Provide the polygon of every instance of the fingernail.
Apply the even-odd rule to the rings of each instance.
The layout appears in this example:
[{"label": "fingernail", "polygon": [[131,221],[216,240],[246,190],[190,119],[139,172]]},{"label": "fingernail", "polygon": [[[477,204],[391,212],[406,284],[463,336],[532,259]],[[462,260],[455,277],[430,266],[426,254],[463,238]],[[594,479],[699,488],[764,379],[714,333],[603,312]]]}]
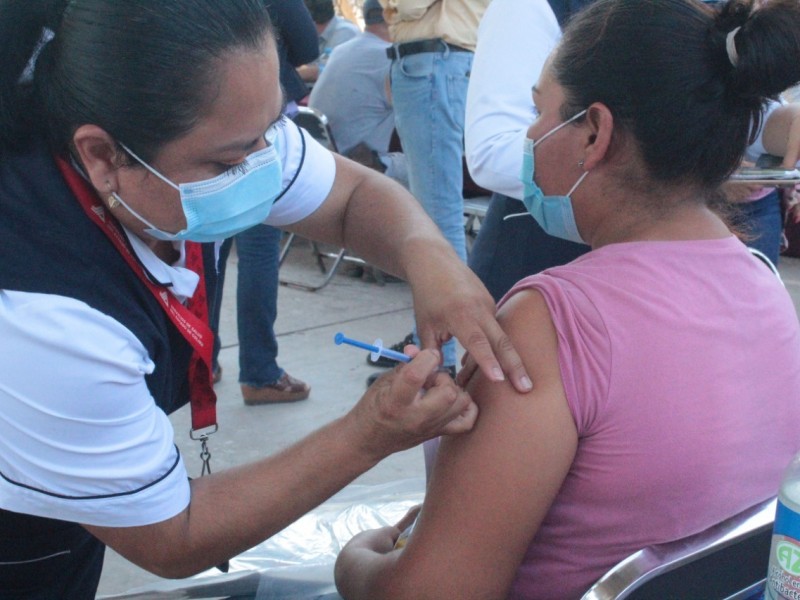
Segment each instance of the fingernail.
[{"label": "fingernail", "polygon": [[520,383],[524,390],[528,391],[532,390],[532,383],[530,379],[526,376],[524,376],[520,379]]},{"label": "fingernail", "polygon": [[502,371],[499,367],[496,367],[492,369],[492,376],[494,381],[504,381],[505,377]]}]

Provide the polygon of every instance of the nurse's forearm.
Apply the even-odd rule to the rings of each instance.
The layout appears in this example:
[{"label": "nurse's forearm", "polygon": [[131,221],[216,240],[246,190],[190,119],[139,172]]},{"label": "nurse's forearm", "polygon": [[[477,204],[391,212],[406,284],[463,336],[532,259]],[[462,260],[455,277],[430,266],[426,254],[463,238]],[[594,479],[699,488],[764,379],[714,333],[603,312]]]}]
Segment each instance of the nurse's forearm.
[{"label": "nurse's forearm", "polygon": [[282,452],[251,464],[215,473],[193,481],[190,505],[175,517],[159,523],[136,527],[103,527],[83,525],[96,537],[139,566],[164,577],[186,577],[218,564],[270,537],[316,506],[388,455],[415,446],[432,437],[468,431],[474,425],[477,409],[470,397],[445,375],[435,375],[441,355],[432,351],[422,351],[410,362],[385,377],[382,385],[372,386],[346,415],[321,428]]},{"label": "nurse's forearm", "polygon": [[166,578],[182,578],[198,573],[244,551],[273,535],[329,497],[356,477],[376,464],[379,458],[359,446],[360,435],[353,428],[353,420],[345,417],[322,428],[300,442],[272,457],[255,463],[222,471],[192,481],[192,498],[189,507],[177,516],[161,523],[140,527],[119,528],[85,527],[93,534],[130,561],[149,571]]}]

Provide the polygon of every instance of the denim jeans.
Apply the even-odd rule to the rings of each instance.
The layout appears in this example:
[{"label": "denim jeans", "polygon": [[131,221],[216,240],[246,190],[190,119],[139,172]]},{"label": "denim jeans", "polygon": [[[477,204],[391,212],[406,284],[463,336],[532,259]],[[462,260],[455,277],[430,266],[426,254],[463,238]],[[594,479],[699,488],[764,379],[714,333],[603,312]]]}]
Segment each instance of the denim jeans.
[{"label": "denim jeans", "polygon": [[[276,383],[284,373],[277,363],[278,345],[273,326],[277,315],[278,273],[281,231],[266,225],[258,225],[235,236],[238,260],[237,309],[237,326],[239,342],[239,382],[254,387],[262,387]],[[222,289],[227,258],[232,242],[227,239],[220,252],[219,283],[217,288]],[[216,301],[216,321],[218,326],[218,309],[221,298],[221,292]],[[218,340],[215,345],[215,358],[218,347]],[[215,316],[212,312],[212,327]]]},{"label": "denim jeans", "polygon": [[783,228],[783,219],[780,196],[778,190],[773,190],[770,194],[758,200],[740,203],[735,206],[737,210],[733,220],[734,226],[743,233],[746,245],[761,251],[777,266],[779,257]]},{"label": "denim jeans", "polygon": [[[443,45],[441,51],[414,54],[393,61],[390,74],[396,126],[407,162],[410,191],[419,201],[462,260],[466,261],[466,251],[463,214],[463,180],[462,167],[465,109],[466,96],[473,56],[472,52],[455,52]],[[455,343],[451,341],[444,345],[444,365],[456,365]]]},{"label": "denim jeans", "polygon": [[526,215],[504,220],[504,216],[527,212],[521,201],[499,194],[494,194],[471,251],[469,265],[491,293],[495,301],[499,301],[517,281],[548,268],[565,264],[589,251],[589,246],[550,236],[541,228],[532,216]]}]

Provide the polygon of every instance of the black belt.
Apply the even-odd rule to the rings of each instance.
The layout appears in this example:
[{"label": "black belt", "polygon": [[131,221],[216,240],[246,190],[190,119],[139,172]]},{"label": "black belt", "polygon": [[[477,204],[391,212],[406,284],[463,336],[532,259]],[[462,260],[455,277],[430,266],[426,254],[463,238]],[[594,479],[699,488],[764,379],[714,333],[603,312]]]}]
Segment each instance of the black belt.
[{"label": "black belt", "polygon": [[446,50],[457,52],[471,52],[471,50],[452,44],[446,42],[440,38],[430,39],[402,43],[388,47],[385,52],[388,58],[393,60],[416,54],[427,52],[442,52]]}]

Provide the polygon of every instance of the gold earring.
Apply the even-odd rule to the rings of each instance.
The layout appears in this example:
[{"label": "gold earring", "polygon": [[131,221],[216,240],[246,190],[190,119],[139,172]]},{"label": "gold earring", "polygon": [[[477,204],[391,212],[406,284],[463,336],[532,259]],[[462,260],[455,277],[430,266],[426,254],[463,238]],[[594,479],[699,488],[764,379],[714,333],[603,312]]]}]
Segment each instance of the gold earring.
[{"label": "gold earring", "polygon": [[114,195],[113,194],[108,197],[108,204],[110,209],[115,209],[120,203]]}]

